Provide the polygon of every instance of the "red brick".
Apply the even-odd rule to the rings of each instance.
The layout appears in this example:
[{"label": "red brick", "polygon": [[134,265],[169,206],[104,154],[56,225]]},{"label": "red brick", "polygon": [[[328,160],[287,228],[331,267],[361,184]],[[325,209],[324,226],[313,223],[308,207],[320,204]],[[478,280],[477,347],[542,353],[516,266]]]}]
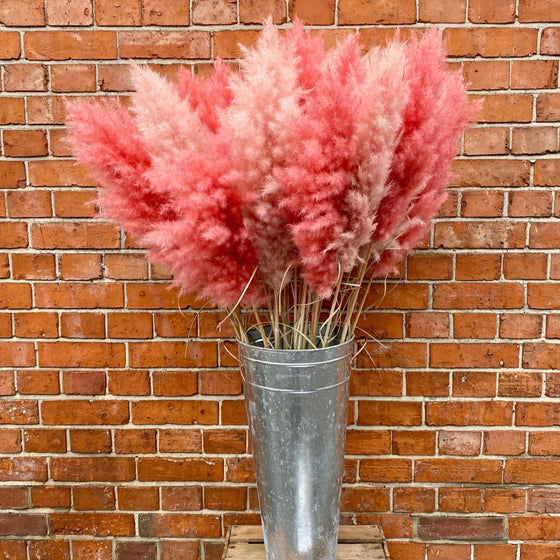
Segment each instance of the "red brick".
[{"label": "red brick", "polygon": [[498,558],[501,560],[516,560],[517,548],[516,544],[474,544],[474,560],[494,560]]},{"label": "red brick", "polygon": [[[23,98],[17,97],[2,97],[0,100],[0,124],[4,125],[9,124],[17,125],[18,124],[25,124],[25,102]],[[2,171],[2,175],[11,168],[18,168],[20,172],[23,167],[19,162],[3,162],[3,166],[0,168]],[[19,34],[14,33],[18,41],[18,48],[19,46]],[[4,36],[10,36],[13,34],[4,32],[3,33]],[[9,186],[1,182],[0,181],[0,186]]]},{"label": "red brick", "polygon": [[361,454],[366,455],[385,454],[389,454],[391,449],[391,433],[387,430],[364,430],[348,429],[346,435],[346,440],[345,451],[347,455],[354,455]]},{"label": "red brick", "polygon": [[[527,459],[515,458],[507,460],[504,473],[504,482],[508,484],[554,484],[560,473],[560,467],[556,459]],[[548,535],[549,539],[552,536]]]},{"label": "red brick", "polygon": [[126,429],[124,430],[115,430],[115,452],[118,453],[134,454],[151,453],[156,453],[157,449],[156,438],[156,429]]},{"label": "red brick", "polygon": [[224,465],[222,459],[190,457],[182,459],[153,457],[140,457],[138,460],[138,481],[219,481],[223,480]]},{"label": "red brick", "polygon": [[204,2],[204,0],[193,0],[192,5],[192,14],[193,24],[210,25],[220,25],[235,24],[237,21],[237,4],[235,0],[217,0],[211,3]]},{"label": "red brick", "polygon": [[504,200],[504,194],[499,191],[485,189],[472,192],[464,192],[461,201],[461,215],[464,217],[498,217],[502,215]]},{"label": "red brick", "polygon": [[96,16],[96,21],[99,26],[137,26],[142,24],[142,7],[141,0],[126,0],[122,1],[110,0],[95,0]]},{"label": "red brick", "polygon": [[22,481],[45,482],[47,479],[47,462],[46,458],[30,457],[13,457],[3,458],[0,458],[0,481]]},{"label": "red brick", "polygon": [[540,397],[543,389],[543,383],[542,374],[538,372],[516,371],[511,372],[500,372],[498,378],[498,396],[507,397]]},{"label": "red brick", "polygon": [[340,0],[338,7],[338,21],[339,25],[369,24],[414,23],[416,19],[416,7],[413,0],[399,0],[392,2],[385,0],[372,4],[363,0]]},{"label": "red brick", "polygon": [[439,455],[475,456],[480,454],[481,442],[482,438],[480,432],[454,431],[444,431],[439,432],[438,441],[438,447]]},{"label": "red brick", "polygon": [[113,279],[142,280],[147,279],[148,273],[148,268],[146,260],[143,254],[107,254],[104,259],[105,277]]},{"label": "red brick", "polygon": [[412,461],[405,459],[362,459],[360,463],[359,473],[360,481],[365,482],[379,482],[383,483],[392,482],[412,482]]},{"label": "red brick", "polygon": [[508,0],[498,3],[490,3],[483,0],[470,0],[469,4],[468,15],[469,21],[476,23],[513,23],[515,20],[516,5],[514,0]]},{"label": "red brick", "polygon": [[69,487],[53,486],[45,486],[41,487],[31,487],[31,501],[35,507],[62,508],[70,508],[71,504],[71,491]]},{"label": "red brick", "polygon": [[483,491],[483,509],[485,512],[502,513],[523,513],[525,510],[525,505],[526,499],[524,490],[512,488],[485,488]]},{"label": "red brick", "polygon": [[288,4],[289,15],[292,20],[297,17],[309,25],[332,25],[335,21],[335,0],[329,0],[324,1],[318,0],[290,0]]},{"label": "red brick", "polygon": [[190,341],[187,348],[184,342],[133,342],[129,343],[129,358],[131,367],[178,367],[182,368],[199,367],[213,367],[217,366],[217,351],[215,342]]},{"label": "red brick", "polygon": [[59,274],[61,279],[68,280],[87,280],[100,279],[102,276],[102,270],[101,255],[88,253],[74,253],[70,254],[64,254],[59,257]]},{"label": "red brick", "polygon": [[522,543],[520,546],[521,553],[520,560],[554,560],[560,553],[560,544],[551,542],[553,543]]},{"label": "red brick", "polygon": [[0,506],[4,509],[27,509],[27,493],[25,488],[8,487],[0,489]]},{"label": "red brick", "polygon": [[532,431],[529,435],[529,453],[532,455],[543,456],[552,455],[556,455],[560,449],[560,437],[557,431],[551,432],[546,432]]},{"label": "red brick", "polygon": [[47,534],[47,527],[45,515],[36,515],[27,513],[23,514],[17,513],[2,513],[0,516],[0,535],[27,536],[38,536]]},{"label": "red brick", "polygon": [[524,301],[524,292],[522,284],[504,282],[499,284],[473,283],[466,284],[458,283],[439,284],[434,287],[433,306],[438,309],[509,309],[522,308]]},{"label": "red brick", "polygon": [[[544,159],[535,161],[534,176],[534,182],[535,186],[551,186],[557,183],[560,178],[560,166],[555,159],[550,159],[548,160]],[[541,224],[546,226],[547,224]]]},{"label": "red brick", "polygon": [[10,2],[0,4],[0,23],[6,26],[26,27],[29,26],[41,26],[45,24],[44,2],[41,0],[28,0],[25,5],[25,9],[21,9],[21,6]]},{"label": "red brick", "polygon": [[484,426],[497,426],[502,425],[511,426],[512,423],[513,411],[512,403],[505,401],[449,401],[445,402],[435,402],[427,403],[426,408],[426,424],[434,426],[456,425],[459,426],[474,426],[479,425]]},{"label": "red brick", "polygon": [[51,473],[52,479],[58,481],[81,482],[92,482],[96,481],[103,482],[121,482],[134,480],[135,476],[135,463],[134,458],[114,457],[75,457],[67,458],[56,457],[51,459]]},{"label": "red brick", "polygon": [[137,370],[112,370],[108,372],[108,389],[110,394],[117,395],[146,395],[150,394],[150,379],[147,371]]},{"label": "red brick", "polygon": [[62,224],[56,223],[33,224],[32,231],[33,247],[37,249],[73,249],[118,248],[119,240],[118,232],[110,225],[95,223],[87,223],[71,222]]},{"label": "red brick", "polygon": [[0,342],[0,361],[4,367],[30,367],[36,365],[34,346],[32,342],[9,341],[7,342]]},{"label": "red brick", "polygon": [[497,343],[470,343],[464,344],[452,343],[433,343],[431,346],[430,365],[433,367],[474,367],[478,368],[515,367],[519,365],[517,344]]},{"label": "red brick", "polygon": [[112,549],[112,544],[111,540],[93,540],[81,539],[72,541],[72,549],[74,558],[80,558],[80,560],[113,560]]},{"label": "red brick", "polygon": [[113,513],[99,513],[90,512],[86,513],[52,513],[50,517],[51,523],[51,531],[53,535],[62,535],[60,534],[77,535],[112,536],[112,537],[125,536],[131,536],[135,535],[134,518],[133,514]]},{"label": "red brick", "polygon": [[111,338],[132,338],[143,339],[152,338],[153,334],[152,317],[151,313],[136,313],[124,312],[122,313],[109,313],[107,316],[107,322],[108,336]]},{"label": "red brick", "polygon": [[53,92],[61,93],[82,92],[94,92],[96,89],[96,77],[95,66],[92,64],[57,64],[51,66],[51,87]]},{"label": "red brick", "polygon": [[560,513],[559,502],[559,494],[557,489],[542,489],[538,488],[536,489],[529,489],[527,493],[527,511],[530,512],[553,513]]},{"label": "red brick", "polygon": [[509,208],[508,212],[511,217],[550,217],[552,214],[552,198],[551,193],[543,192],[533,192],[529,193],[525,191],[522,190],[511,193],[509,201]]},{"label": "red brick", "polygon": [[560,521],[559,517],[530,515],[519,516],[511,517],[509,521],[510,533],[510,538],[516,540],[530,541],[533,540],[558,540],[560,536]]},{"label": "red brick", "polygon": [[[168,338],[183,338],[190,339],[196,331],[197,316],[193,313],[184,312],[156,312],[154,315],[154,321],[155,331],[158,336]],[[163,308],[163,303],[158,305],[154,303],[154,308]],[[152,304],[146,303],[138,305],[145,305],[147,306]]]},{"label": "red brick", "polygon": [[159,429],[159,449],[161,453],[202,453],[202,435],[200,430],[188,429],[183,428],[179,429]]},{"label": "red brick", "polygon": [[560,95],[553,93],[544,93],[537,96],[536,108],[537,110],[537,121],[552,122],[556,122],[560,120]]},{"label": "red brick", "polygon": [[435,453],[435,432],[409,430],[392,431],[392,453],[398,455],[430,455]]},{"label": "red brick", "polygon": [[230,59],[239,58],[243,52],[240,49],[240,45],[247,47],[251,47],[255,46],[259,36],[257,31],[253,30],[242,30],[228,29],[226,30],[218,30],[213,33],[213,49],[214,57],[220,57],[224,59]]},{"label": "red brick", "polygon": [[421,403],[413,402],[385,401],[363,401],[359,403],[358,416],[358,424],[367,426],[376,425],[387,425],[392,426],[396,425],[409,426],[420,425],[422,421],[422,408]]},{"label": "red brick", "polygon": [[[393,508],[395,512],[433,512],[435,509],[435,493],[434,489],[428,488],[405,488],[394,488],[393,493]],[[380,507],[377,511],[384,511]]]},{"label": "red brick", "polygon": [[358,321],[358,327],[366,332],[376,339],[387,338],[402,338],[404,332],[402,314],[400,313],[387,313],[376,311],[372,312],[363,312]]},{"label": "red brick", "polygon": [[23,338],[56,338],[58,334],[58,319],[55,313],[30,312],[32,313],[20,313],[14,314],[15,335]]},{"label": "red brick", "polygon": [[[129,283],[126,288],[127,298],[127,307],[130,309],[174,309],[186,307],[192,303],[188,296],[183,296],[179,288],[172,288],[168,283]],[[178,316],[182,317],[182,321],[186,323],[184,315],[179,313]]]},{"label": "red brick", "polygon": [[95,395],[104,394],[106,390],[106,386],[105,373],[101,371],[63,371],[63,390],[65,394],[84,395]]},{"label": "red brick", "polygon": [[455,338],[462,339],[490,339],[495,338],[497,326],[497,317],[495,313],[482,313],[471,312],[467,313],[455,313],[453,317],[453,333]]},{"label": "red brick", "polygon": [[0,60],[19,59],[21,55],[20,34],[16,32],[11,32],[3,31],[3,41],[0,47]]},{"label": "red brick", "polygon": [[156,543],[146,542],[133,542],[135,541],[125,542],[117,542],[117,548],[116,548],[118,560],[134,560],[138,559],[147,560],[156,560],[157,550]]},{"label": "red brick", "polygon": [[496,394],[496,372],[474,371],[457,371],[453,373],[453,389],[452,393],[454,397],[494,397]]},{"label": "red brick", "polygon": [[153,394],[164,396],[187,396],[195,394],[198,390],[197,383],[197,377],[196,373],[188,371],[178,371],[174,372],[153,372]]},{"label": "red brick", "polygon": [[118,504],[119,510],[142,511],[159,510],[159,493],[158,488],[142,487],[130,487],[122,486],[117,488]]},{"label": "red brick", "polygon": [[482,110],[478,117],[479,122],[497,123],[520,122],[520,123],[531,122],[533,109],[533,98],[530,94],[498,94],[482,96],[472,96],[476,99],[482,99],[483,103]]},{"label": "red brick", "polygon": [[236,454],[245,453],[247,446],[245,431],[228,429],[226,430],[214,429],[216,430],[205,430],[203,433],[203,445],[205,453],[221,455],[226,454]]},{"label": "red brick", "polygon": [[[47,155],[47,141],[45,131],[39,130],[20,130],[15,129],[11,130],[5,130],[3,138],[4,142],[4,152],[6,156],[15,157],[24,157],[43,156]],[[20,217],[17,213],[17,208],[15,206],[16,214],[10,208],[10,217]],[[47,195],[49,199],[49,209],[50,207],[50,193],[32,193],[41,196]],[[11,195],[20,194],[20,190],[8,193],[8,198]],[[50,216],[52,212],[45,214],[40,214],[39,216],[43,215]],[[36,214],[26,214],[32,216],[36,216]],[[12,199],[13,205],[16,199]]]},{"label": "red brick", "polygon": [[201,59],[210,58],[211,51],[210,34],[204,31],[119,31],[119,55],[123,58],[158,58]]},{"label": "red brick", "polygon": [[21,433],[19,429],[2,428],[0,431],[0,447],[4,453],[13,453],[13,454],[21,452],[22,448],[21,437]]},{"label": "red brick", "polygon": [[452,270],[453,264],[451,255],[441,254],[434,254],[416,253],[408,256],[407,263],[407,275],[410,280],[443,280],[452,278]]},{"label": "red brick", "polygon": [[513,338],[518,339],[537,338],[541,335],[542,329],[542,316],[538,315],[528,314],[523,313],[519,314],[514,313],[501,315],[500,320],[499,334],[501,338]]},{"label": "red brick", "polygon": [[[190,486],[178,487],[174,486],[172,487],[166,487],[162,488],[162,509],[172,511],[196,511],[202,509],[202,486]],[[205,493],[212,488],[210,487],[205,488]]]},{"label": "red brick", "polygon": [[114,308],[122,307],[124,304],[123,285],[115,283],[89,283],[67,282],[65,283],[39,283],[35,284],[35,305],[40,308],[52,308],[56,309],[67,308],[83,309]]},{"label": "red brick", "polygon": [[111,510],[115,509],[115,501],[114,488],[106,486],[85,487],[81,486],[77,486],[73,488],[73,503],[74,509],[80,511]]},{"label": "red brick", "polygon": [[110,453],[112,449],[111,435],[110,431],[101,429],[75,429],[70,432],[70,448],[73,453]]},{"label": "red brick", "polygon": [[222,425],[247,425],[247,419],[244,400],[223,400],[221,407],[221,415]]},{"label": "red brick", "polygon": [[210,401],[165,400],[146,401],[139,401],[132,403],[132,419],[134,424],[217,424],[218,418],[218,403]]},{"label": "red brick", "polygon": [[501,483],[502,479],[502,468],[500,460],[488,459],[472,459],[433,458],[429,459],[417,459],[415,463],[415,473],[414,480],[417,482],[423,482],[436,483],[440,482],[449,483],[479,483],[492,484]]},{"label": "red brick", "polygon": [[[94,204],[96,196],[95,191],[90,190],[70,191],[59,190],[57,189],[54,194],[54,204],[55,216],[61,218],[76,218],[93,217],[96,212],[96,208]],[[51,152],[52,148],[52,130],[51,132]]]},{"label": "red brick", "polygon": [[510,56],[521,57],[536,54],[537,48],[538,30],[529,28],[497,27],[461,27],[448,29],[443,33],[447,44],[447,48],[449,56],[473,57],[477,56],[488,57],[506,57]]},{"label": "red brick", "polygon": [[550,426],[557,425],[560,421],[560,404],[555,402],[518,402],[516,409],[516,424],[520,426]]},{"label": "red brick", "polygon": [[44,424],[55,425],[61,424],[72,425],[96,425],[113,424],[117,425],[127,423],[129,419],[128,406],[128,402],[121,400],[72,400],[64,400],[64,406],[61,406],[61,402],[55,400],[43,401],[41,406],[42,418]]},{"label": "red brick", "polygon": [[48,31],[37,31],[27,32],[24,37],[24,47],[27,59],[32,60],[82,60],[115,59],[117,54],[116,33],[112,31],[60,31],[50,30]]},{"label": "red brick", "polygon": [[480,517],[452,517],[438,515],[440,516],[420,516],[417,521],[417,529],[419,538],[425,540],[490,541],[505,540],[506,536],[506,527],[505,518],[488,516]]},{"label": "red brick", "polygon": [[448,396],[450,387],[449,376],[449,372],[433,371],[410,371],[406,373],[406,394],[412,396]]},{"label": "red brick", "polygon": [[407,335],[411,338],[446,338],[449,334],[449,317],[447,314],[434,312],[419,312],[406,314],[406,327]]},{"label": "red brick", "polygon": [[239,13],[240,23],[251,23],[260,24],[270,15],[274,23],[279,24],[286,22],[286,3],[282,0],[240,0],[239,5]]},{"label": "red brick", "polygon": [[559,365],[560,351],[560,345],[547,343],[526,343],[523,348],[523,367],[528,368],[558,369]]},{"label": "red brick", "polygon": [[426,344],[418,342],[385,342],[382,349],[378,343],[368,343],[366,347],[367,353],[365,351],[360,354],[357,359],[357,366],[360,368],[369,368],[374,363],[376,368],[413,367],[426,367]]},{"label": "red brick", "polygon": [[550,2],[546,0],[519,0],[518,12],[519,22],[535,22],[560,21],[560,6],[555,2]]},{"label": "red brick", "polygon": [[143,19],[144,25],[154,25],[161,26],[172,25],[170,26],[182,25],[187,26],[190,22],[190,6],[185,4],[178,3],[173,0],[144,0],[143,5]]},{"label": "red brick", "polygon": [[531,283],[528,287],[527,300],[529,307],[536,309],[556,309],[560,296],[560,284],[556,283]]},{"label": "red brick", "polygon": [[511,85],[512,89],[533,89],[556,88],[558,81],[558,62],[551,60],[541,60],[537,61],[529,60],[515,60],[512,64]]},{"label": "red brick", "polygon": [[509,142],[509,129],[500,127],[493,127],[491,128],[471,128],[465,132],[464,147],[464,151],[465,155],[504,155],[508,152]]},{"label": "red brick", "polygon": [[62,312],[60,315],[60,332],[62,337],[73,338],[105,338],[105,314],[96,312]]},{"label": "red brick", "polygon": [[501,273],[501,255],[489,253],[488,254],[480,253],[476,254],[458,254],[456,257],[456,263],[455,276],[456,280],[499,280]]},{"label": "red brick", "polygon": [[14,218],[35,217],[48,217],[52,216],[51,198],[49,193],[45,191],[23,190],[15,190],[7,193],[8,209],[10,217]]},{"label": "red brick", "polygon": [[67,0],[46,0],[47,14],[47,24],[54,26],[87,26],[93,24],[93,17],[92,0],[74,0],[70,2]]},{"label": "red brick", "polygon": [[41,64],[13,64],[5,67],[4,79],[5,83],[5,91],[46,91],[48,84],[48,70],[46,66]]},{"label": "red brick", "polygon": [[60,392],[59,375],[59,371],[55,371],[40,369],[42,370],[18,370],[17,374],[18,392],[22,394],[36,395],[37,394],[57,394]]},{"label": "red brick", "polygon": [[[546,126],[538,127],[533,126],[531,127],[519,127],[513,128],[512,135],[512,152],[515,154],[543,154],[557,151],[558,145],[557,130],[553,127]],[[525,192],[525,196],[531,193]]]},{"label": "red brick", "polygon": [[560,27],[548,27],[543,29],[541,39],[541,54],[550,55],[556,55],[560,54]]},{"label": "red brick", "polygon": [[437,222],[435,226],[434,242],[436,247],[452,249],[484,249],[525,248],[525,224],[513,222],[492,220],[492,221]]},{"label": "red brick", "polygon": [[435,3],[428,0],[420,0],[418,10],[418,22],[425,22],[433,23],[446,22],[464,22],[466,9],[465,0],[444,0],[441,2]]},{"label": "red brick", "polygon": [[64,453],[67,451],[66,438],[66,434],[64,430],[58,429],[45,429],[39,428],[37,429],[25,429],[23,432],[23,438],[25,451],[29,453]]},{"label": "red brick", "polygon": [[23,248],[28,246],[28,232],[27,225],[25,222],[5,221],[0,225],[0,247],[5,248]]},{"label": "red brick", "polygon": [[[46,125],[63,124],[65,118],[66,112],[63,98],[59,96],[38,96],[28,97],[27,102],[28,123],[36,125]],[[39,161],[30,162],[30,168],[34,170],[37,164],[41,167],[48,169],[53,162],[49,161],[40,162]]]},{"label": "red brick", "polygon": [[199,393],[205,395],[237,395],[242,393],[242,385],[241,376],[238,371],[218,370],[206,370],[199,372]]},{"label": "red brick", "polygon": [[[167,539],[162,540],[161,551],[161,560],[174,560],[178,558],[188,558],[194,560],[200,560],[200,549],[198,541],[178,540],[177,541]],[[216,545],[220,551],[218,555],[214,558],[218,560],[221,558],[221,552],[223,548],[223,544],[217,543]],[[206,556],[210,560],[215,560],[209,556],[207,551]],[[212,543],[206,543],[207,548]]]},{"label": "red brick", "polygon": [[205,514],[182,514],[170,513],[168,514],[141,514],[139,519],[140,535],[147,537],[165,537],[198,538],[215,538],[221,536],[221,525],[219,517]]},{"label": "red brick", "polygon": [[36,254],[14,253],[12,256],[12,264],[13,278],[17,280],[28,279],[44,279],[46,280],[55,278],[55,261],[53,255],[45,254]]},{"label": "red brick", "polygon": [[490,431],[484,432],[484,441],[483,452],[487,455],[520,455],[524,453],[526,445],[525,440],[525,433],[523,432],[508,430],[510,431]]}]

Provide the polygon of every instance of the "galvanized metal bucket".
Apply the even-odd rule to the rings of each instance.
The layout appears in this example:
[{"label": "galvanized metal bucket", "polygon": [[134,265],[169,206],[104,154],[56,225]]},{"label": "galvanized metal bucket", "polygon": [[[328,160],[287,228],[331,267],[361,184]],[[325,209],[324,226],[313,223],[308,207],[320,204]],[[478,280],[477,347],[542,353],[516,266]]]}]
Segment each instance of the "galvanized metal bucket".
[{"label": "galvanized metal bucket", "polygon": [[245,401],[249,422],[267,560],[335,560],[338,535],[341,483],[342,479],[348,403],[348,385],[353,349],[353,340],[322,349],[302,350],[276,350],[238,342],[244,380]]}]

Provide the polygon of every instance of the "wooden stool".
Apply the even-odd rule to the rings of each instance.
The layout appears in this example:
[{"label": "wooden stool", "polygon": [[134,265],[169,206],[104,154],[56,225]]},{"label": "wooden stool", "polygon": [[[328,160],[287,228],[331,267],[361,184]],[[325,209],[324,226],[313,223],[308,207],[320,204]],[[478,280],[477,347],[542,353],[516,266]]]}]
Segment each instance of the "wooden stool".
[{"label": "wooden stool", "polygon": [[[337,560],[389,560],[383,540],[383,532],[378,526],[372,525],[355,526],[351,525],[341,525],[339,531],[339,542],[337,552]],[[222,560],[265,560],[265,550],[261,526],[233,526],[229,528]]]}]

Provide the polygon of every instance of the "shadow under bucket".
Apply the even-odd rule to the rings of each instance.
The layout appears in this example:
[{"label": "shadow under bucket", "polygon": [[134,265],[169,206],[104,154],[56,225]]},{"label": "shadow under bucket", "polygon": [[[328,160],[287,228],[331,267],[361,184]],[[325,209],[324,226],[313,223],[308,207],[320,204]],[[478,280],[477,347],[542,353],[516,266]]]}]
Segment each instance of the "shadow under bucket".
[{"label": "shadow under bucket", "polygon": [[354,343],[350,341],[325,348],[305,350],[276,350],[239,342],[246,405],[250,431],[267,560],[335,560],[337,544],[348,403],[348,386]]}]

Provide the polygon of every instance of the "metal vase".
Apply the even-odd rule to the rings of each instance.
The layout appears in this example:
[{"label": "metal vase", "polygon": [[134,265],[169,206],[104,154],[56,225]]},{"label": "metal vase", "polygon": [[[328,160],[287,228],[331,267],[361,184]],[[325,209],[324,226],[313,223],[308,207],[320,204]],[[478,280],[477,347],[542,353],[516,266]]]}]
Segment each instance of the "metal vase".
[{"label": "metal vase", "polygon": [[303,350],[276,350],[238,342],[244,382],[245,400],[249,424],[267,560],[336,560],[340,503],[348,404],[348,386],[353,349],[353,340],[321,349]]}]

